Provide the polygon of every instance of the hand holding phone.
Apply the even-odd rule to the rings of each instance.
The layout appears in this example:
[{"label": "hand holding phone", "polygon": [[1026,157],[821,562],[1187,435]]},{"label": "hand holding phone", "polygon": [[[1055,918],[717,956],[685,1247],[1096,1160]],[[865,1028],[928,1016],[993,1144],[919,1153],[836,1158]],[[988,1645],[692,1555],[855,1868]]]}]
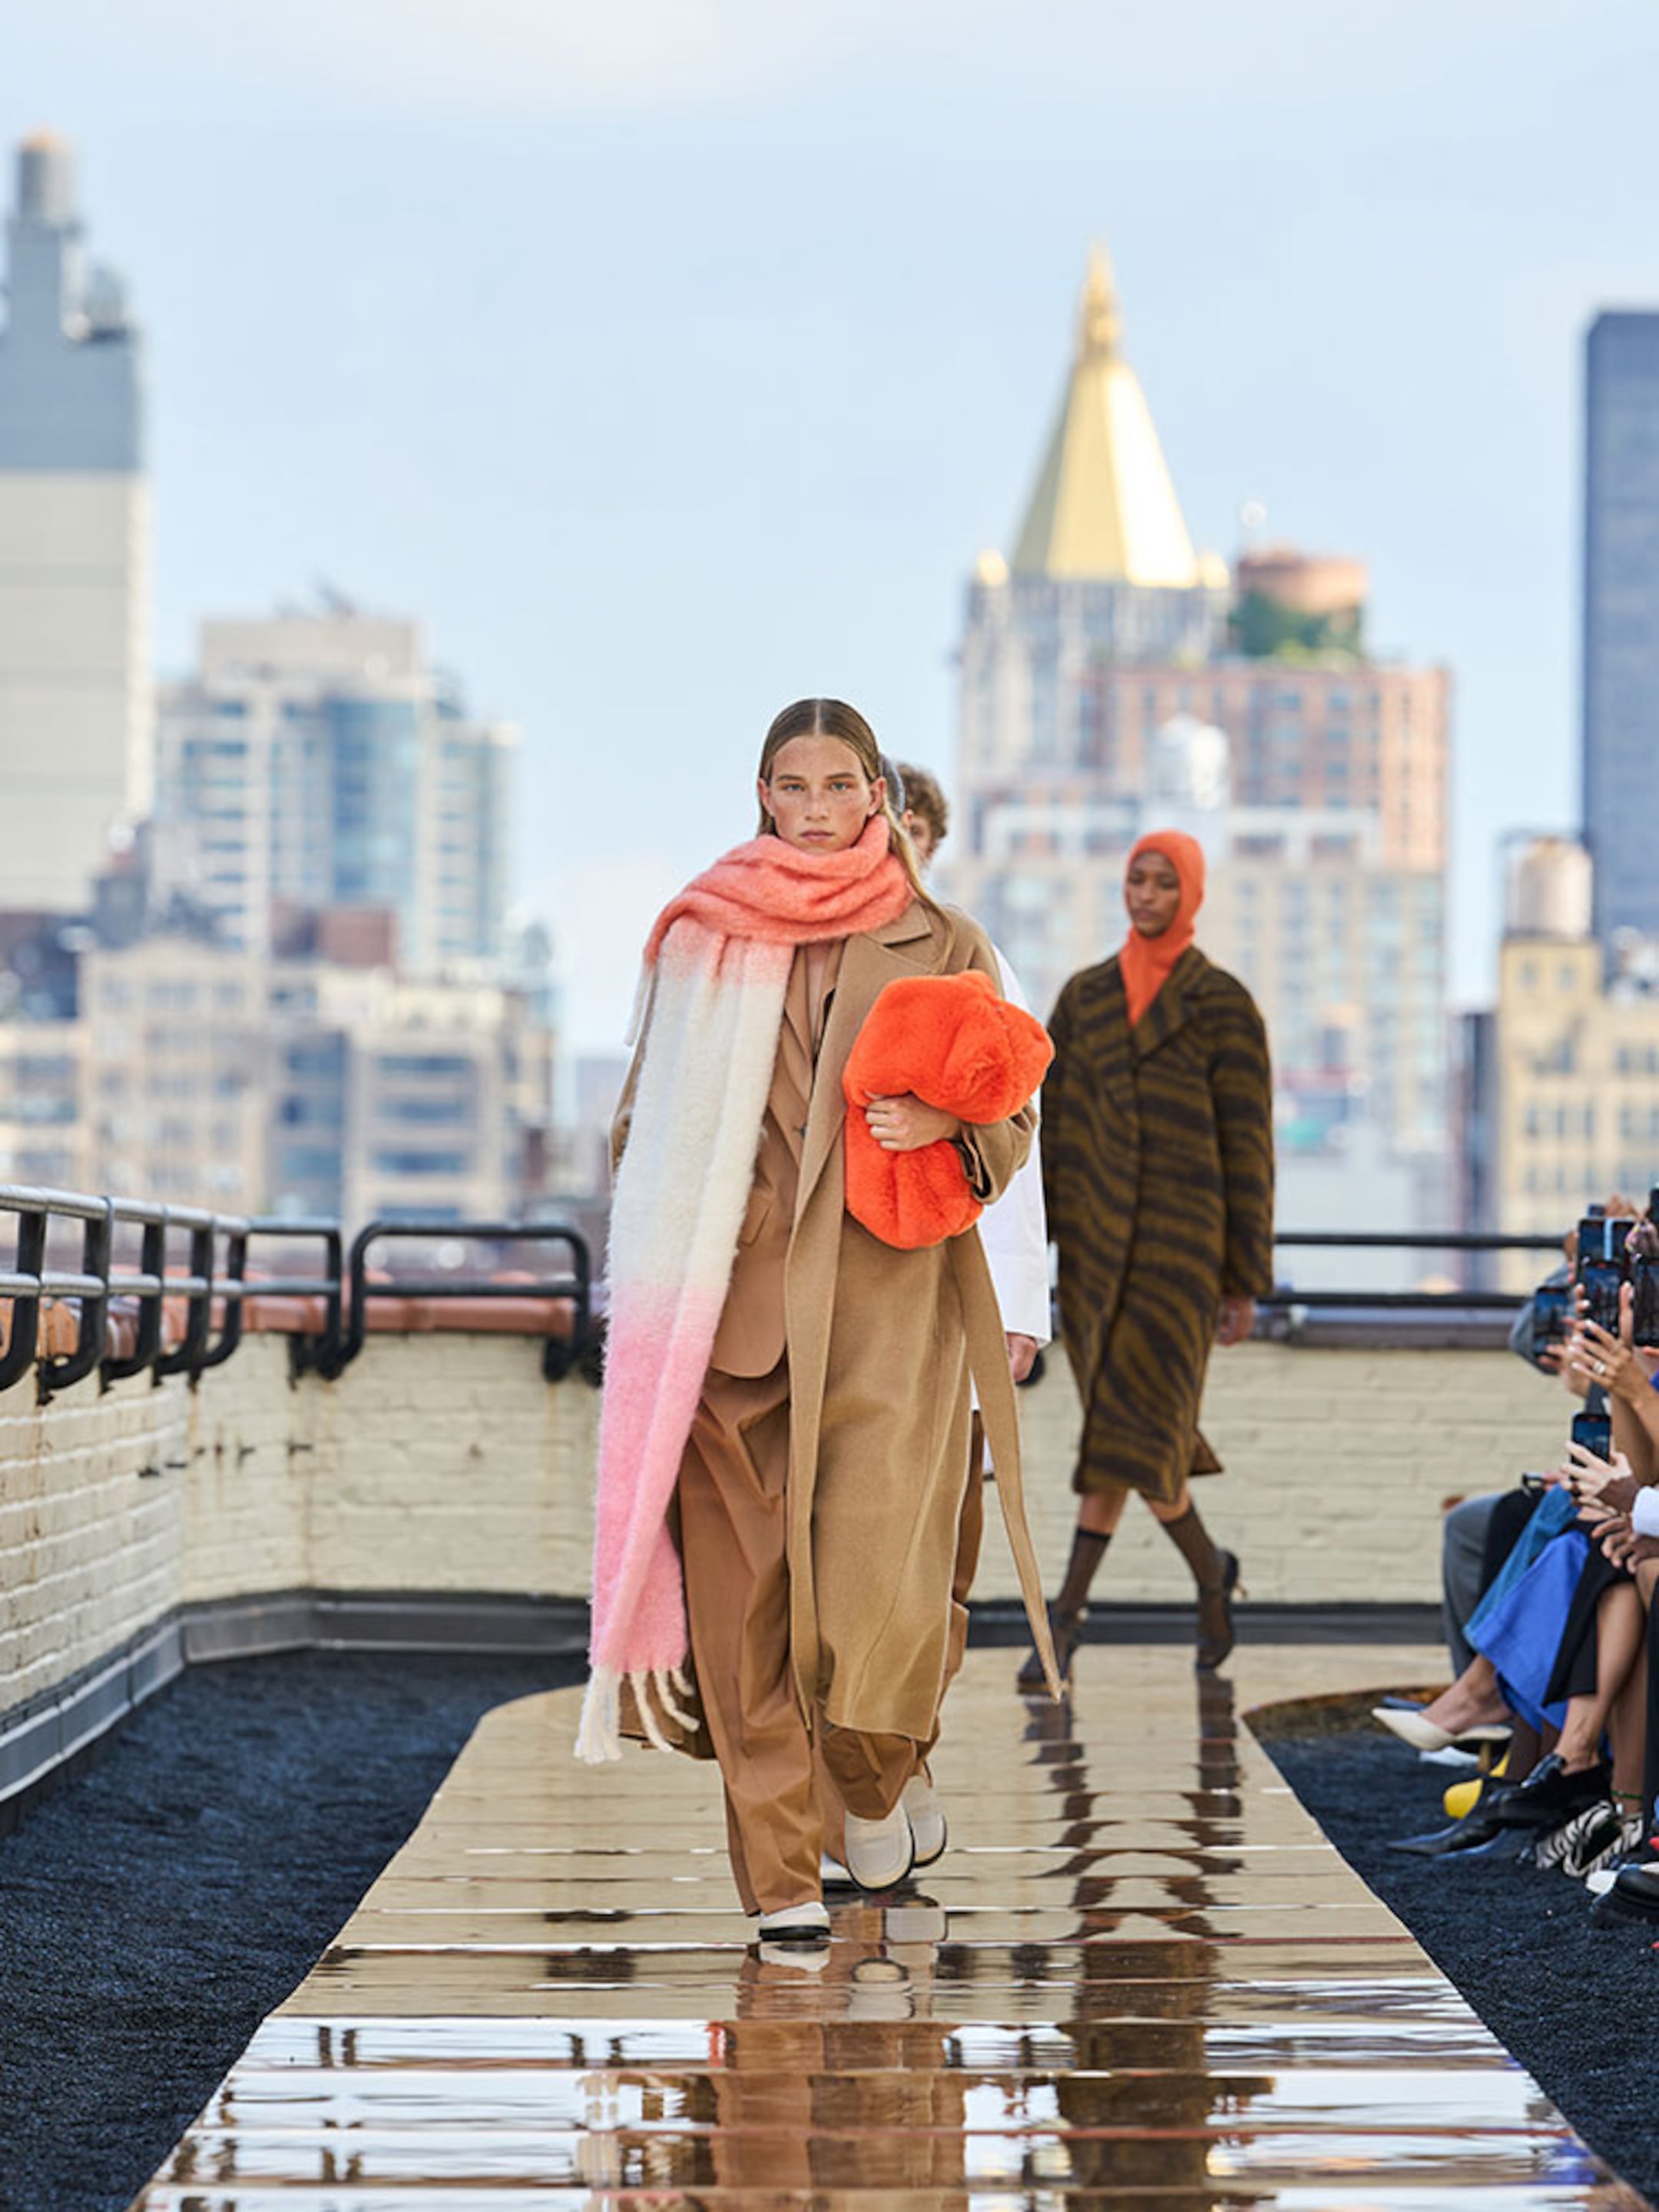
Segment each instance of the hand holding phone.
[{"label": "hand holding phone", "polygon": [[1607,1465],[1612,1451],[1611,1419],[1609,1415],[1582,1413],[1572,1417],[1569,1451],[1581,1450],[1601,1465]]},{"label": "hand holding phone", "polygon": [[1569,1446],[1569,1465],[1565,1475],[1574,1499],[1581,1508],[1593,1508],[1597,1516],[1628,1513],[1640,1486],[1633,1477],[1629,1461],[1623,1452],[1613,1452],[1610,1457],[1598,1456],[1576,1442]]}]

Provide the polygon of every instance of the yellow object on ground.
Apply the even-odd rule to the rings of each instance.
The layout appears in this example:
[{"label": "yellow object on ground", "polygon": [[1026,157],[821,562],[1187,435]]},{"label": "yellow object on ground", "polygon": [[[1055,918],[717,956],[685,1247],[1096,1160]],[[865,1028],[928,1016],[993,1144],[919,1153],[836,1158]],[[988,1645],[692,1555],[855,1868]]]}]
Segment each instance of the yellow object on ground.
[{"label": "yellow object on ground", "polygon": [[1447,1818],[1451,1820],[1460,1820],[1474,1808],[1487,1779],[1503,1778],[1508,1767],[1509,1753],[1506,1749],[1503,1757],[1492,1768],[1489,1775],[1481,1775],[1450,1785],[1444,1792],[1443,1802]]}]

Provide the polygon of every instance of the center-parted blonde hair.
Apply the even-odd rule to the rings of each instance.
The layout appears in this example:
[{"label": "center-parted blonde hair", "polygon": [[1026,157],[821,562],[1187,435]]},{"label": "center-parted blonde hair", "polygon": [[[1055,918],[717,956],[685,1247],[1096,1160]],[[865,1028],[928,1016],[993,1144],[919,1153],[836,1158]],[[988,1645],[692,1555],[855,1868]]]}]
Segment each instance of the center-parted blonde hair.
[{"label": "center-parted blonde hair", "polygon": [[[884,776],[879,743],[866,720],[851,705],[835,698],[806,698],[790,704],[774,719],[763,742],[757,773],[760,781],[769,784],[776,756],[785,745],[799,737],[829,737],[846,744],[854,754],[868,783],[872,785]],[[915,849],[895,811],[890,785],[884,793],[884,808],[893,852],[899,860],[916,897],[932,908],[935,904],[924,888]],[[760,808],[759,835],[776,835],[775,824],[763,805]]]}]

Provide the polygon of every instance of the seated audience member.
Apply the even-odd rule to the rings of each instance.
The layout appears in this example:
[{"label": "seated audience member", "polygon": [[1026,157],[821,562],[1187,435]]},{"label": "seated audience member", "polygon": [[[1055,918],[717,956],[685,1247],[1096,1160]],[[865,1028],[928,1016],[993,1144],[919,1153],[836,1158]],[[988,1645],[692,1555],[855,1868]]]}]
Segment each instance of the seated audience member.
[{"label": "seated audience member", "polygon": [[[1615,1457],[1612,1463],[1583,1464],[1571,1478],[1585,1524],[1613,1565],[1631,1575],[1646,1619],[1646,1662],[1630,1701],[1643,1711],[1642,1803],[1638,1833],[1624,1862],[1592,1877],[1592,1886],[1603,1891],[1596,1907],[1597,1919],[1659,1921],[1659,1868],[1655,1839],[1659,1834],[1659,1621],[1653,1601],[1659,1573],[1659,1347],[1635,1344],[1633,1288],[1627,1284],[1622,1291],[1618,1337],[1587,1321],[1580,1327],[1581,1345],[1592,1374],[1600,1367],[1610,1403]],[[1632,1239],[1633,1251],[1642,1260],[1659,1260],[1659,1229],[1644,1221]]]},{"label": "seated audience member", "polygon": [[[1524,1493],[1512,1487],[1464,1498],[1448,1510],[1442,1527],[1443,1626],[1455,1674],[1462,1675],[1476,1656],[1465,1632],[1466,1623],[1486,1592],[1527,1518],[1530,1507]],[[1565,1332],[1577,1247],[1576,1228],[1563,1239],[1564,1259],[1518,1311],[1510,1335],[1510,1349],[1543,1373],[1558,1375],[1589,1412],[1604,1411],[1601,1393],[1565,1361]],[[1603,1212],[1614,1218],[1637,1216],[1640,1209],[1615,1192],[1604,1202]]]},{"label": "seated audience member", "polygon": [[[1580,1298],[1553,1364],[1572,1389],[1592,1392],[1610,1413],[1613,1451],[1607,1460],[1575,1442],[1539,1498],[1504,1493],[1487,1507],[1482,1568],[1486,1589],[1462,1630],[1472,1654],[1450,1688],[1419,1711],[1378,1709],[1377,1718],[1420,1749],[1514,1734],[1503,1778],[1487,1781],[1472,1813],[1434,1837],[1407,1838],[1401,1847],[1438,1856],[1526,1834],[1531,1863],[1587,1876],[1607,1895],[1597,1913],[1659,1919],[1659,1871],[1652,1844],[1659,1778],[1659,1698],[1649,1698],[1650,1678],[1659,1686],[1659,1650],[1653,1635],[1652,1590],[1659,1575],[1659,1349],[1634,1344],[1634,1294],[1624,1285],[1616,1334],[1590,1321]],[[1630,1239],[1632,1254],[1659,1258],[1659,1232],[1644,1220]],[[1637,1210],[1614,1200],[1608,1212],[1633,1218]]]}]

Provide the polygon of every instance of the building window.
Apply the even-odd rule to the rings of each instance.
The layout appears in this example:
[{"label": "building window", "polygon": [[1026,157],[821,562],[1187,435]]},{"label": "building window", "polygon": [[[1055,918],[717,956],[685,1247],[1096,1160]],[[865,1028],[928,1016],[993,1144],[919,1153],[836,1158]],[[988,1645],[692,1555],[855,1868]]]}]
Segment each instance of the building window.
[{"label": "building window", "polygon": [[470,1121],[472,1109],[470,1099],[450,1095],[435,1097],[410,1097],[387,1098],[380,1103],[379,1117],[385,1121],[412,1125],[458,1125]]},{"label": "building window", "polygon": [[283,1147],[281,1153],[281,1176],[285,1182],[337,1182],[341,1172],[341,1156],[337,1149],[296,1145]]},{"label": "building window", "polygon": [[385,1079],[418,1077],[453,1077],[470,1074],[473,1063],[469,1058],[460,1055],[432,1054],[389,1054],[380,1057],[376,1063],[378,1073]]},{"label": "building window", "polygon": [[337,1076],[343,1067],[343,1048],[342,1039],[332,1038],[322,1042],[289,1045],[285,1056],[289,1072],[296,1076]]}]

